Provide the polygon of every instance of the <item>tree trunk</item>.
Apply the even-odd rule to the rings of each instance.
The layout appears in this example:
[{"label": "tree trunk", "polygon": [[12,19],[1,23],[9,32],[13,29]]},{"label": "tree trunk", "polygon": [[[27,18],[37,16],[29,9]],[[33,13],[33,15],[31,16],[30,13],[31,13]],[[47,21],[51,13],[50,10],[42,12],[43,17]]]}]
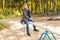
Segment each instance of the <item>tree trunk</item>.
[{"label": "tree trunk", "polygon": [[3,11],[5,8],[5,0],[3,0]]},{"label": "tree trunk", "polygon": [[42,15],[44,15],[44,2],[45,1],[41,0],[42,4]]}]

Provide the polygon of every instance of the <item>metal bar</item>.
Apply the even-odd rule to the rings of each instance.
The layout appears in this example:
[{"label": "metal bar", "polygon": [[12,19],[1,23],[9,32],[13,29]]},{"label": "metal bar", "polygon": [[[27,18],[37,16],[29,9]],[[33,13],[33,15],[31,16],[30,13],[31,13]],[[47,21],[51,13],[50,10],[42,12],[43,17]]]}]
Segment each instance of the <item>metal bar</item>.
[{"label": "metal bar", "polygon": [[55,40],[56,40],[56,38],[53,33],[51,33],[54,39]]}]

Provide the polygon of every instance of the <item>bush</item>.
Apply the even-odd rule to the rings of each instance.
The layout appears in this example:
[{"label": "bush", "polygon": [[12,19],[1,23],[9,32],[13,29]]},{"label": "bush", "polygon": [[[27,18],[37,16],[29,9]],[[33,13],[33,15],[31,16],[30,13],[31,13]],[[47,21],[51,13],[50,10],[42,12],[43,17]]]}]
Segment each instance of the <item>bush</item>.
[{"label": "bush", "polygon": [[0,15],[0,19],[3,19],[5,17],[2,15]]},{"label": "bush", "polygon": [[5,9],[5,11],[3,11],[3,15],[6,17],[9,17],[13,15],[13,13],[14,15],[13,10],[9,9]]},{"label": "bush", "polygon": [[9,24],[5,23],[0,23],[0,29],[6,28],[9,27]]},{"label": "bush", "polygon": [[21,15],[19,11],[15,9],[16,10],[12,10],[11,8],[7,9],[4,9],[4,10],[0,12],[0,19],[7,18],[15,17],[19,17]]},{"label": "bush", "polygon": [[5,9],[5,10],[0,12],[0,19],[7,18],[11,17],[13,14],[14,16],[14,14],[13,10],[9,9]]}]

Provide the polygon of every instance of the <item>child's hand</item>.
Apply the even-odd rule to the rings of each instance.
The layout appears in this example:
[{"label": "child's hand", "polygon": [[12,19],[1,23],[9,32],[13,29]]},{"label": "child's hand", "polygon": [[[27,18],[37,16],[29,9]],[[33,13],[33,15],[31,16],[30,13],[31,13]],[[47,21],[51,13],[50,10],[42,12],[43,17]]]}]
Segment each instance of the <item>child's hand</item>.
[{"label": "child's hand", "polygon": [[30,20],[33,20],[31,17]]}]

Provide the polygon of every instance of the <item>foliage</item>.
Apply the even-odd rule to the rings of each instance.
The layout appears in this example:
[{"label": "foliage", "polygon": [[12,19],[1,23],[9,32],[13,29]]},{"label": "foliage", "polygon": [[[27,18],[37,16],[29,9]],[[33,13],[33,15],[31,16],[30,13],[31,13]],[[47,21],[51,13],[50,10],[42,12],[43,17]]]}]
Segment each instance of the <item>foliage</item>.
[{"label": "foliage", "polygon": [[[21,16],[22,15],[23,3],[26,2],[28,3],[28,7],[30,8],[32,14],[41,13],[39,14],[43,13],[41,14],[47,14],[51,13],[52,14],[56,14],[54,13],[55,11],[58,15],[59,12],[57,11],[60,11],[60,3],[59,5],[60,1],[60,0],[5,0],[1,0],[0,3],[0,10],[1,10],[3,11],[0,13],[0,15],[1,13],[0,18],[5,18],[12,17],[16,16],[14,17],[19,16]],[[5,4],[2,4],[2,1],[3,3]],[[5,3],[3,2],[4,1],[5,1]],[[1,9],[1,8],[2,8],[3,9]]]},{"label": "foliage", "polygon": [[13,10],[9,8],[10,9],[5,9],[5,10],[0,12],[0,19],[9,18],[13,17],[17,17],[20,16],[20,12],[19,11],[14,9],[15,10]]},{"label": "foliage", "polygon": [[9,24],[5,23],[0,23],[0,29],[6,28],[9,27]]}]

